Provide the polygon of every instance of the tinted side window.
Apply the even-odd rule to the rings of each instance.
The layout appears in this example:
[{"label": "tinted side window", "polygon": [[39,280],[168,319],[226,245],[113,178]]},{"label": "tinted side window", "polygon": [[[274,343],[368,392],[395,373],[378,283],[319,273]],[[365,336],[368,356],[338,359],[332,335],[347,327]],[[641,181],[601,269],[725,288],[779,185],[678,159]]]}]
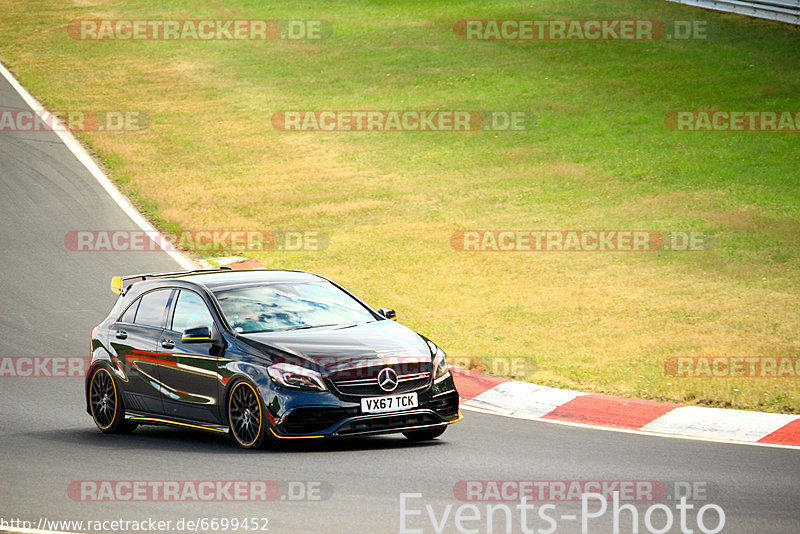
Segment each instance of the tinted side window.
[{"label": "tinted side window", "polygon": [[172,290],[158,290],[146,294],[141,297],[135,319],[135,324],[144,326],[159,327],[163,327],[166,307]]},{"label": "tinted side window", "polygon": [[171,329],[175,331],[182,332],[189,328],[207,326],[210,330],[213,326],[213,319],[203,299],[197,294],[191,291],[181,290],[175,308]]},{"label": "tinted side window", "polygon": [[120,318],[119,321],[120,322],[133,324],[137,309],[139,305],[140,299],[138,299],[131,305],[130,305]]}]

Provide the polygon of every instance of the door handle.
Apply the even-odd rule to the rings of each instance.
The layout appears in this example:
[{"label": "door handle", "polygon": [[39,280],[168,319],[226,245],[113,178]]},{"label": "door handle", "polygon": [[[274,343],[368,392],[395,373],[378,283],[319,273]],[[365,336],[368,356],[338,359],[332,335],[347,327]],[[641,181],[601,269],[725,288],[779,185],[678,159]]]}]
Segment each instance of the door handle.
[{"label": "door handle", "polygon": [[171,340],[167,339],[161,341],[161,346],[164,348],[169,349],[173,349],[175,345],[173,341]]},{"label": "door handle", "polygon": [[126,339],[127,337],[127,332],[123,330],[119,330],[115,332],[115,337],[119,339]]}]

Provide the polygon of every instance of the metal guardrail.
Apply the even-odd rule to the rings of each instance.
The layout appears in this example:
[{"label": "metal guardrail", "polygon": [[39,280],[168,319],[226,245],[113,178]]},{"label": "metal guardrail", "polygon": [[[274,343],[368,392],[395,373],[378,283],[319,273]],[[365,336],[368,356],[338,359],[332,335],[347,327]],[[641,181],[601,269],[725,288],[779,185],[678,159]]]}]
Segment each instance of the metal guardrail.
[{"label": "metal guardrail", "polygon": [[754,17],[800,25],[800,0],[667,0],[674,2],[704,8]]}]

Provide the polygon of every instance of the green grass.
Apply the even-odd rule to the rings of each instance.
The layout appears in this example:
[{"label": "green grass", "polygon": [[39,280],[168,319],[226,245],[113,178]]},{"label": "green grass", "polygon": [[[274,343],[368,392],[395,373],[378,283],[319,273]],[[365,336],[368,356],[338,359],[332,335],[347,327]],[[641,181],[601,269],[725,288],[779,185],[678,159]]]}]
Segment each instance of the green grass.
[{"label": "green grass", "polygon": [[[65,6],[57,2],[7,1],[0,25],[0,59],[51,109],[129,109],[146,111],[153,121],[146,132],[81,134],[126,193],[163,229],[311,229],[330,234],[331,246],[321,252],[255,254],[265,265],[315,270],[339,280],[375,305],[397,308],[401,321],[435,339],[453,356],[483,359],[525,357],[537,365],[527,379],[548,385],[690,403],[799,413],[798,379],[674,379],[664,374],[663,361],[673,355],[800,356],[800,245],[800,133],[673,132],[663,124],[669,110],[800,110],[800,28],[720,14],[657,0],[629,0],[447,3],[313,2],[277,9],[256,1],[172,2],[139,1],[122,4],[99,0]],[[705,252],[631,254],[463,253],[449,246],[452,232],[470,229],[601,229],[700,230],[716,234],[717,247]],[[211,18],[323,19],[332,22],[333,35],[324,41],[216,42],[95,42],[70,40],[64,26],[80,18],[190,19]],[[292,109],[435,109],[524,110],[537,115],[537,126],[526,131],[453,133],[281,132],[270,127],[272,113]],[[479,42],[456,39],[452,23],[461,18],[630,18],[710,21],[714,37],[710,40],[635,42]]]}]

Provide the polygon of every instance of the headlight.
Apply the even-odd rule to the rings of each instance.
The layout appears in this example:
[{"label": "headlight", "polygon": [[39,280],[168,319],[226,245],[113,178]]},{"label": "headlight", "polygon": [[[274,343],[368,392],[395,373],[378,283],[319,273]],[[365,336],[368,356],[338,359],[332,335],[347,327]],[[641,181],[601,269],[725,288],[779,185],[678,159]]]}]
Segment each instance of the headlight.
[{"label": "headlight", "polygon": [[433,369],[434,371],[433,376],[435,381],[445,378],[449,375],[449,368],[447,363],[446,356],[445,352],[431,343],[432,347],[436,347],[436,350],[433,363]]},{"label": "headlight", "polygon": [[296,365],[284,363],[279,363],[271,366],[267,369],[270,376],[274,382],[282,386],[299,389],[305,389],[321,391],[327,390],[320,374],[312,370],[301,367]]}]

